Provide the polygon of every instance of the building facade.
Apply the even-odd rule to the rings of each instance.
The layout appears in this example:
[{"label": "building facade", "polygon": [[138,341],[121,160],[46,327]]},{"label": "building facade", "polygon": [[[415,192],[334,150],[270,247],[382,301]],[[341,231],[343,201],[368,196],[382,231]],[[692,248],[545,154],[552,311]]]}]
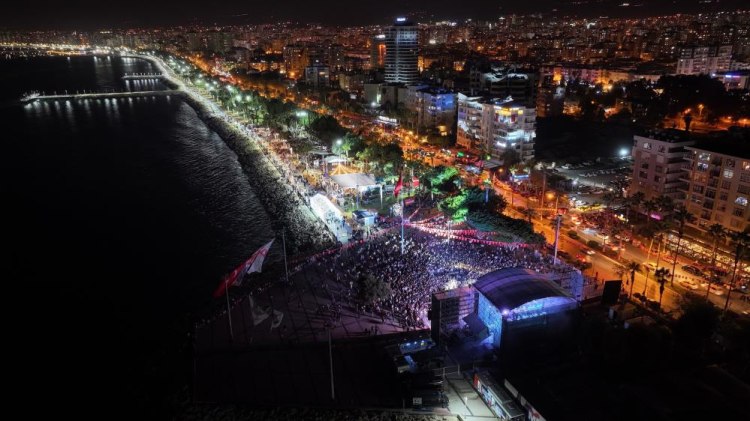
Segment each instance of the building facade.
[{"label": "building facade", "polygon": [[685,194],[684,206],[696,217],[693,226],[704,231],[708,226],[717,223],[733,231],[742,231],[749,226],[750,214],[748,201],[750,200],[750,156],[746,153],[743,157],[721,153],[709,150],[704,147],[692,146],[687,146],[684,155],[686,173],[684,177],[686,184],[684,188]]},{"label": "building facade", "polygon": [[431,129],[436,129],[445,134],[453,130],[456,119],[457,106],[456,93],[448,89],[425,86],[410,86],[407,102],[407,107],[415,113],[415,124],[419,127],[425,127]]},{"label": "building facade", "polygon": [[380,34],[371,38],[370,43],[370,69],[382,69],[385,65],[386,47],[385,34]]},{"label": "building facade", "polygon": [[718,45],[716,46],[703,46],[683,47],[679,49],[677,65],[677,74],[686,75],[713,74],[712,73],[729,71],[731,67],[732,45]]},{"label": "building facade", "polygon": [[330,69],[328,66],[316,65],[314,66],[309,66],[305,68],[305,80],[306,84],[316,87],[325,87],[329,86],[330,82]]},{"label": "building facade", "polygon": [[515,150],[522,161],[527,161],[534,158],[534,146],[536,135],[536,110],[519,103],[498,98],[476,97],[468,97],[459,93],[458,98],[457,141],[459,145],[469,148],[478,149],[488,153],[494,157],[499,158],[509,149]]},{"label": "building facade", "polygon": [[418,27],[414,24],[405,20],[405,18],[398,18],[397,22],[392,26],[386,29],[385,34],[385,44],[386,48],[385,61],[385,81],[388,83],[402,83],[408,86],[416,84],[419,78],[418,61],[418,48],[419,34]]},{"label": "building facade", "polygon": [[485,92],[494,97],[511,98],[515,101],[522,103],[528,107],[535,107],[538,93],[538,78],[536,72],[528,71],[516,71],[513,69],[493,69],[493,72],[480,72],[471,69],[470,74],[471,87],[473,94],[478,95]]},{"label": "building facade", "polygon": [[686,184],[684,178],[686,174],[683,157],[685,153],[685,147],[695,144],[695,141],[690,139],[687,132],[671,129],[670,130],[649,132],[641,136],[634,136],[634,142],[632,150],[633,168],[633,174],[629,191],[629,195],[639,192],[643,193],[646,201],[662,196],[668,196],[677,201],[684,199],[684,191]]}]

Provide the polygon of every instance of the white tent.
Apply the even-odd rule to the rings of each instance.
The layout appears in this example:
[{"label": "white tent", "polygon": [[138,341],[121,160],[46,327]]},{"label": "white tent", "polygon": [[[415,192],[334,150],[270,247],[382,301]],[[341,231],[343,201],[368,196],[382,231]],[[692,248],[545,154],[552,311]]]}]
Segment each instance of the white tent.
[{"label": "white tent", "polygon": [[349,173],[345,174],[331,175],[331,179],[336,183],[344,190],[348,189],[374,187],[378,186],[378,185],[374,178],[370,175],[362,173]]},{"label": "white tent", "polygon": [[331,164],[344,163],[348,161],[347,159],[339,156],[333,155],[325,158],[325,162],[328,164]]}]

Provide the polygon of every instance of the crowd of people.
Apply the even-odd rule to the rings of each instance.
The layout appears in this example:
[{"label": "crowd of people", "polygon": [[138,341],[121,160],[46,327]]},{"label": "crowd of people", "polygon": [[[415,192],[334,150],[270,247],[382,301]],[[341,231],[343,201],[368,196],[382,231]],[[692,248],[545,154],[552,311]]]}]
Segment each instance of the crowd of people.
[{"label": "crowd of people", "polygon": [[347,297],[359,297],[359,280],[366,275],[371,275],[387,283],[391,291],[391,296],[378,302],[361,302],[363,310],[396,321],[406,330],[425,328],[427,320],[427,313],[433,293],[454,287],[470,285],[484,274],[501,268],[520,267],[534,270],[540,273],[556,275],[570,272],[573,268],[563,263],[554,265],[551,257],[532,247],[488,245],[440,238],[408,227],[402,254],[400,235],[397,229],[372,240],[338,253],[315,259],[314,265],[325,271],[325,276],[339,284]]}]

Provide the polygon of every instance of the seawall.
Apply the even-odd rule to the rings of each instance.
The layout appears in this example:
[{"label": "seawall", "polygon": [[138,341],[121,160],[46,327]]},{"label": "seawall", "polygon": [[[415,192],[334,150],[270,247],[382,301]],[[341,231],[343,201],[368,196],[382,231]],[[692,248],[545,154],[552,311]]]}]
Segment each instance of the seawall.
[{"label": "seawall", "polygon": [[163,82],[172,90],[179,90],[184,101],[195,110],[200,119],[220,136],[236,155],[253,189],[272,219],[275,231],[287,230],[287,246],[289,254],[308,253],[322,249],[333,244],[331,235],[326,226],[313,214],[311,210],[268,159],[257,141],[220,116],[206,104],[207,100],[186,88],[182,82],[174,79],[168,68],[157,59],[151,57],[135,56],[153,62],[164,74]]}]

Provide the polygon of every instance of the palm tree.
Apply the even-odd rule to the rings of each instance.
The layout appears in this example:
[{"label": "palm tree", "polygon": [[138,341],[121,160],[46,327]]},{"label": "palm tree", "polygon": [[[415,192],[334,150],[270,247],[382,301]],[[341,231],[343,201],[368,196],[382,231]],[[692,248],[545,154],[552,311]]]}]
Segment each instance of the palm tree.
[{"label": "palm tree", "polygon": [[659,296],[659,309],[661,309],[663,294],[665,288],[665,284],[670,273],[670,271],[666,268],[660,268],[655,271],[655,280],[660,284],[659,291],[660,295]]},{"label": "palm tree", "polygon": [[750,247],[750,226],[741,232],[733,232],[729,234],[733,244],[735,245],[735,251],[734,264],[732,273],[732,277],[728,291],[724,309],[724,315],[727,312],[729,304],[731,292],[734,287],[738,264],[742,257],[747,254]]},{"label": "palm tree", "polygon": [[678,224],[678,239],[677,246],[675,250],[674,257],[671,280],[670,284],[673,285],[675,274],[675,270],[682,239],[684,234],[684,226],[686,222],[693,222],[696,218],[684,207],[679,207],[673,213],[672,217],[674,221]]},{"label": "palm tree", "polygon": [[652,200],[648,200],[643,203],[643,207],[646,212],[647,218],[647,227],[649,227],[650,226],[651,216],[659,207],[656,201]]},{"label": "palm tree", "polygon": [[708,235],[713,238],[713,250],[712,255],[711,266],[715,266],[718,244],[719,241],[725,238],[727,234],[725,228],[720,223],[715,223],[708,227],[707,232]]},{"label": "palm tree", "polygon": [[644,288],[642,295],[647,299],[647,287],[649,276],[651,269],[650,267],[646,266],[644,266],[644,270],[646,271],[645,281]]},{"label": "palm tree", "polygon": [[532,218],[536,217],[536,211],[532,208],[528,207],[524,209],[523,209],[521,213],[525,216],[527,217],[529,224],[532,224]]},{"label": "palm tree", "polygon": [[625,267],[618,264],[618,265],[613,266],[613,270],[620,280],[622,281],[624,277],[628,272],[628,271]]},{"label": "palm tree", "polygon": [[630,272],[631,282],[629,296],[632,297],[632,293],[634,285],[636,272],[640,273],[641,271],[641,266],[638,262],[634,261],[631,261],[626,264],[624,268],[629,272]]},{"label": "palm tree", "polygon": [[643,192],[638,191],[629,197],[629,204],[637,210],[639,210],[643,204],[645,199],[645,196]]},{"label": "palm tree", "polygon": [[604,200],[605,206],[608,210],[614,202],[615,202],[617,198],[615,194],[611,192],[606,192],[602,197],[603,202]]},{"label": "palm tree", "polygon": [[[620,237],[619,241],[618,254],[618,260],[620,260],[622,255],[622,234],[624,230],[623,226],[619,223],[614,223],[609,230],[609,235],[614,238],[617,238],[618,234]],[[606,238],[605,241],[606,244]]]},{"label": "palm tree", "polygon": [[670,213],[674,208],[675,207],[673,199],[671,197],[663,195],[664,196],[657,197],[656,202],[661,212]]},{"label": "palm tree", "polygon": [[669,223],[666,221],[657,221],[653,228],[650,229],[651,235],[651,241],[649,246],[648,253],[647,261],[650,260],[650,255],[652,247],[654,240],[657,240],[657,245],[658,249],[656,266],[658,267],[661,251],[662,243],[664,235],[669,229]]}]

